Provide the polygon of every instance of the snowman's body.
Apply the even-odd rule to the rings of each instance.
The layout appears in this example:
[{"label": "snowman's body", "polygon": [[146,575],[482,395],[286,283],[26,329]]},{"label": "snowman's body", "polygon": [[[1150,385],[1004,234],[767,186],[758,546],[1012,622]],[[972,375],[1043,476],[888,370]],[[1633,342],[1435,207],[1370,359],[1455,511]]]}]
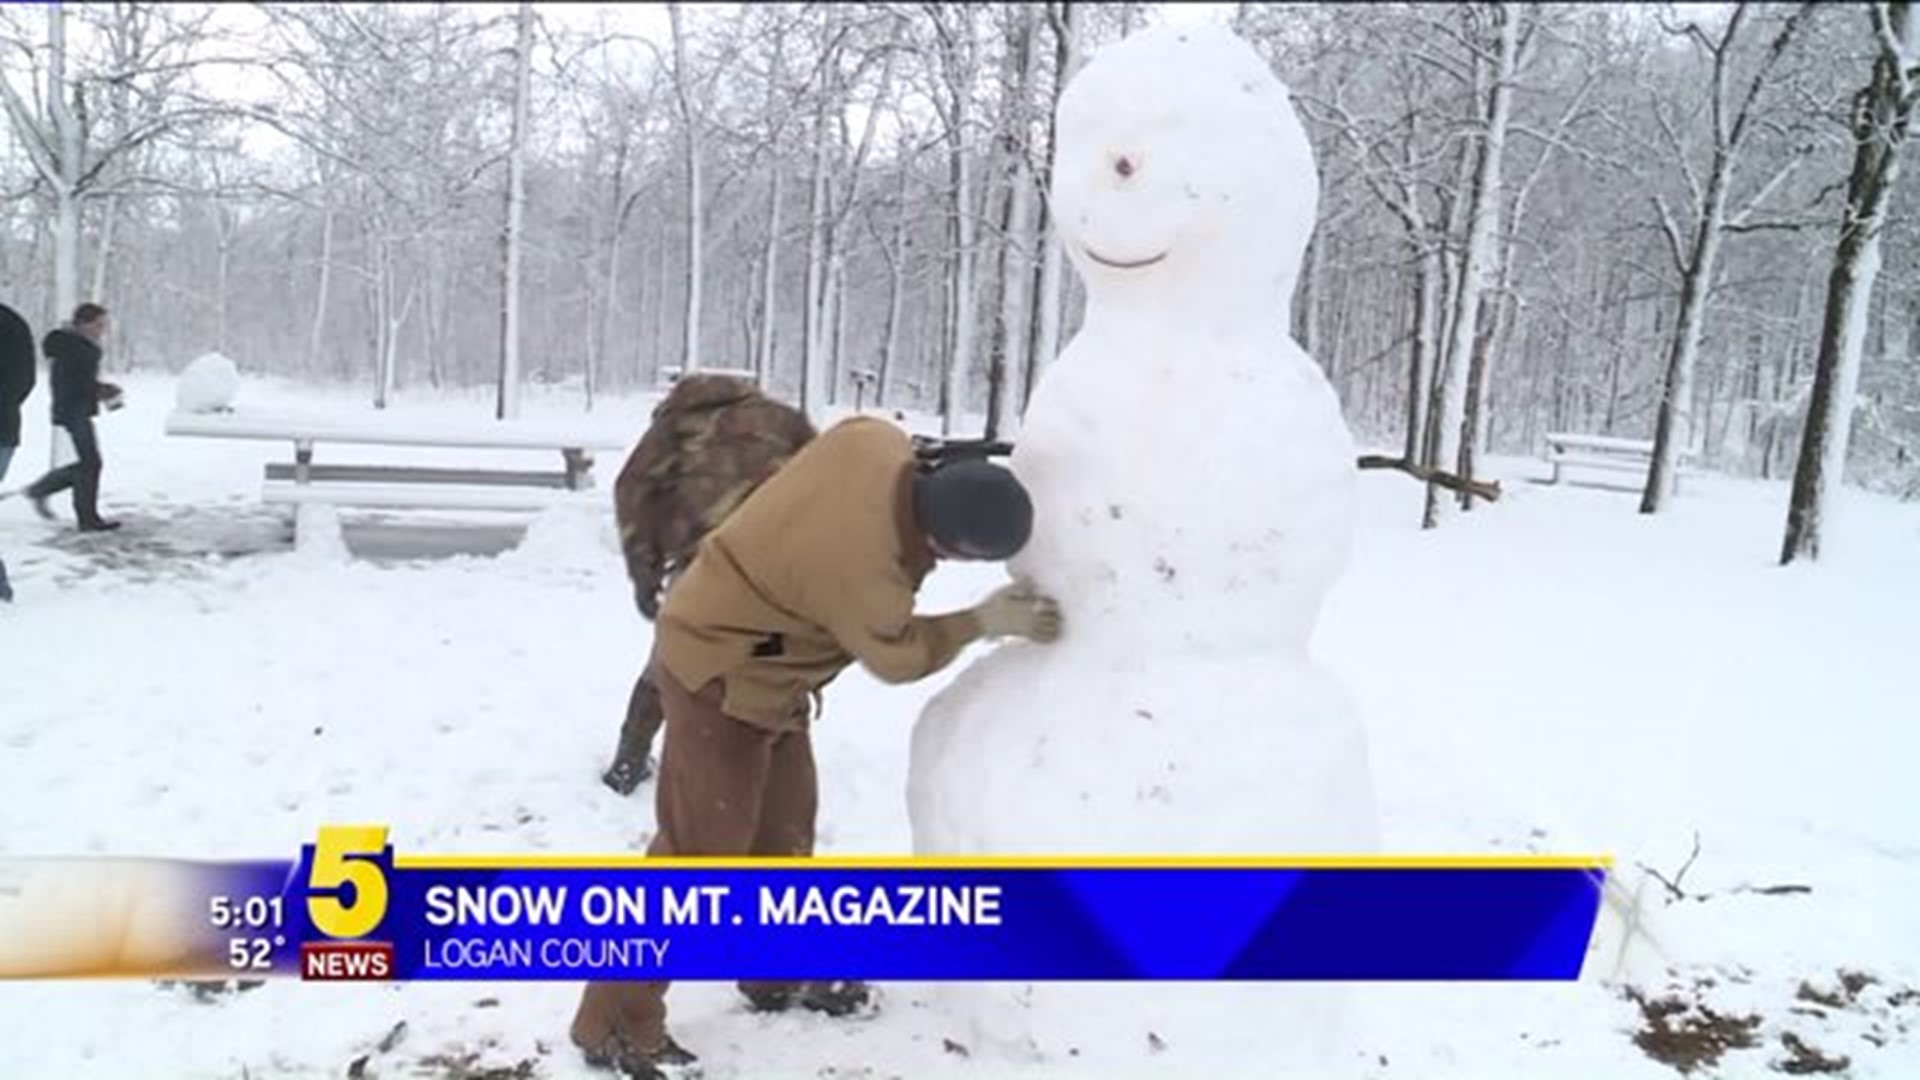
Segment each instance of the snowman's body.
[{"label": "snowman's body", "polygon": [[[928,704],[914,733],[909,797],[916,851],[929,854],[1269,854],[1368,851],[1376,840],[1364,734],[1338,684],[1314,664],[1307,648],[1320,606],[1347,558],[1355,452],[1331,387],[1286,331],[1287,302],[1312,224],[1317,188],[1310,149],[1281,86],[1250,48],[1225,31],[1161,29],[1136,35],[1097,56],[1061,99],[1053,197],[1067,249],[1088,285],[1085,326],[1046,372],[1028,409],[1011,465],[1034,496],[1034,538],[1010,567],[1061,601],[1068,632],[1057,645],[1006,644],[972,665]],[[1049,985],[948,987],[944,1002],[974,1022],[973,1037],[1089,1054],[1140,1026],[1173,1049],[1281,1064],[1287,1055],[1246,1054],[1245,1005],[1258,994],[1323,1036],[1331,1018],[1325,994],[1304,987],[1104,987]]]}]

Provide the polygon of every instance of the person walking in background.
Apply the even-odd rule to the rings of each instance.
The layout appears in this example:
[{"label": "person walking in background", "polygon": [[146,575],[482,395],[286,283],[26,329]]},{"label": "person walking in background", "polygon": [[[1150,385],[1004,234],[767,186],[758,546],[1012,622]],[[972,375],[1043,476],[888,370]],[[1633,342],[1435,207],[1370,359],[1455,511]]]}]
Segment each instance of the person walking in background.
[{"label": "person walking in background", "polygon": [[[0,303],[0,480],[4,480],[12,458],[21,442],[22,406],[36,383],[36,365],[32,332],[28,323],[12,308]],[[4,561],[0,559],[0,602],[11,602],[13,595]]]},{"label": "person walking in background", "polygon": [[48,333],[41,347],[51,362],[52,422],[68,431],[78,460],[51,471],[28,487],[27,493],[39,515],[51,521],[55,518],[46,501],[53,495],[70,488],[78,527],[84,532],[105,531],[118,528],[120,523],[102,518],[98,510],[98,496],[103,465],[93,421],[103,402],[114,408],[120,395],[118,388],[99,379],[102,340],[108,329],[108,311],[96,303],[80,303],[71,322]]}]

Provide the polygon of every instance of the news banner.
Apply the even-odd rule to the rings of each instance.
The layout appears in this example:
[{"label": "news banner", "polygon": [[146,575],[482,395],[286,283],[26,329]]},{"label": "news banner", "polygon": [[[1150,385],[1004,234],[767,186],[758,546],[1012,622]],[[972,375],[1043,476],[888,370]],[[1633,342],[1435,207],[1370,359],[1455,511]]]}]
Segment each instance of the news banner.
[{"label": "news banner", "polygon": [[146,859],[0,860],[0,978],[297,978],[307,980],[1210,980],[1575,980],[1581,975],[1609,863],[1602,857],[980,858],[653,859],[636,856],[434,856],[395,852],[383,825],[328,825],[293,860],[216,862]]}]

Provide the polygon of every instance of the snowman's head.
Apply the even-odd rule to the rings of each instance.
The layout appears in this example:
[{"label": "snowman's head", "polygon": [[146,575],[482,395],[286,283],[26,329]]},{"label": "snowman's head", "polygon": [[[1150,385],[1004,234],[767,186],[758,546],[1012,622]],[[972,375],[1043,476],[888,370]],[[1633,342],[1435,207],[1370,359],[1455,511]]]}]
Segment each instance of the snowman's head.
[{"label": "snowman's head", "polygon": [[1218,284],[1291,290],[1313,227],[1319,185],[1312,151],[1284,87],[1250,45],[1223,28],[1157,26],[1104,49],[1074,77],[1059,101],[1051,195],[1061,239],[1092,294],[1153,280],[1158,288],[1174,278],[1206,289]]}]

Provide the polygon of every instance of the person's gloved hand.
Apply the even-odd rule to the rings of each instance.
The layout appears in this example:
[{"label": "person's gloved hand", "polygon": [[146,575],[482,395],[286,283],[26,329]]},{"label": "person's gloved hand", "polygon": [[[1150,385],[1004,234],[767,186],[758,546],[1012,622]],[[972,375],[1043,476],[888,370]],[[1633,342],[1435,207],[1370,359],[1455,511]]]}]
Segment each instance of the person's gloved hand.
[{"label": "person's gloved hand", "polygon": [[1017,636],[1043,643],[1053,642],[1059,637],[1062,627],[1062,616],[1056,601],[1040,593],[1030,581],[1022,579],[999,588],[972,609],[985,637]]}]

